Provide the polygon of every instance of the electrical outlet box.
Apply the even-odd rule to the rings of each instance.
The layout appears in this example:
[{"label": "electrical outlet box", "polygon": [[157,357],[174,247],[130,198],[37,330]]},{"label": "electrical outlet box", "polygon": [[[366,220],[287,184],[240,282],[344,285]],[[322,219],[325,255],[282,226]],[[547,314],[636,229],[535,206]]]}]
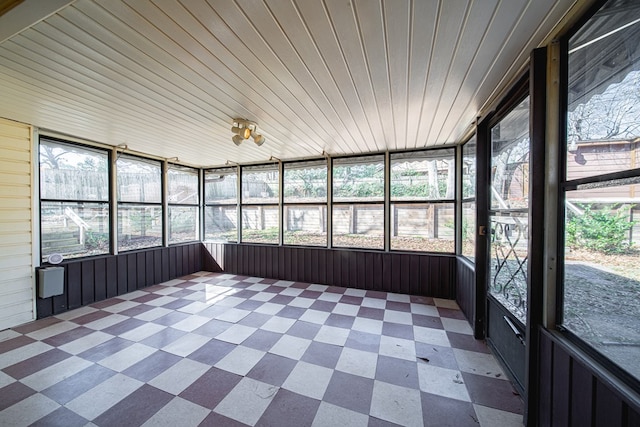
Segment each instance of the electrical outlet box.
[{"label": "electrical outlet box", "polygon": [[47,267],[38,269],[38,294],[39,298],[47,298],[52,296],[61,295],[64,293],[64,267]]}]

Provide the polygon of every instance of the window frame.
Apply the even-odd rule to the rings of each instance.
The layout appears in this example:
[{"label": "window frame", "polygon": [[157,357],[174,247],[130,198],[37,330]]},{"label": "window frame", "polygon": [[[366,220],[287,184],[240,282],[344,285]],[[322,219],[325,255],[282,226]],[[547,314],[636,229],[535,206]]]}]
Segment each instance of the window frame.
[{"label": "window frame", "polygon": [[[74,256],[69,257],[68,254],[62,254],[65,260],[73,260],[99,257],[112,254],[114,252],[115,240],[114,231],[112,226],[112,222],[114,211],[112,202],[113,182],[112,152],[110,150],[91,145],[68,141],[54,137],[45,135],[40,135],[38,139],[38,214],[39,224],[38,228],[39,234],[39,258],[41,263],[48,263],[48,256],[54,253],[59,253],[58,251],[54,251],[46,257],[43,254],[43,228],[42,224],[43,218],[42,211],[43,207],[43,203],[59,203],[61,206],[67,203],[88,204],[93,204],[105,206],[108,215],[106,223],[108,239],[108,249],[99,253]],[[106,172],[107,176],[106,200],[76,199],[58,199],[42,197],[42,165],[40,153],[40,147],[47,142],[63,146],[76,147],[81,150],[102,154],[106,155],[107,164],[107,168]]]},{"label": "window frame", "polygon": [[[163,166],[161,161],[151,159],[140,156],[119,153],[115,161],[115,174],[116,188],[114,205],[117,221],[117,229],[113,231],[117,236],[116,242],[117,246],[117,253],[122,253],[140,250],[162,247],[164,246],[164,231],[165,227],[164,220],[165,214],[163,201],[165,190],[163,175]],[[121,201],[119,191],[119,176],[120,169],[118,166],[118,162],[122,157],[139,162],[145,162],[150,164],[157,163],[160,174],[160,202],[143,202]],[[146,246],[138,248],[126,249],[121,249],[120,232],[121,227],[120,220],[120,206],[130,206],[159,207],[161,218],[161,233],[159,245]]]},{"label": "window frame", "polygon": [[[241,226],[239,219],[240,217],[240,196],[239,192],[240,182],[240,172],[238,166],[232,166],[230,167],[226,167],[206,169],[203,170],[203,178],[204,182],[203,187],[203,216],[204,218],[202,228],[203,226],[203,232],[204,240],[212,239],[217,242],[232,243],[238,243]],[[235,208],[236,226],[235,236],[233,240],[218,240],[212,237],[208,237],[207,224],[207,209],[214,207],[225,209],[226,208]],[[235,175],[236,179],[236,186],[235,203],[225,203],[211,202],[207,201],[207,174],[215,173],[218,171],[225,175]]]},{"label": "window frame", "polygon": [[[112,148],[80,142],[63,140],[43,135],[42,139],[65,145],[80,147],[106,154],[109,160],[108,170],[109,194],[108,200],[95,202],[108,206],[110,215],[109,222],[110,250],[99,255],[112,254],[182,244],[207,239],[206,220],[206,209],[215,206],[235,208],[238,219],[236,239],[227,243],[249,243],[288,246],[337,248],[394,252],[411,252],[422,253],[455,254],[455,250],[450,252],[413,251],[401,248],[392,248],[390,241],[390,210],[392,205],[451,204],[454,210],[454,219],[458,214],[457,197],[431,200],[393,200],[391,193],[391,167],[394,156],[406,153],[418,152],[427,154],[433,150],[450,150],[456,164],[459,156],[455,146],[436,147],[424,149],[390,151],[332,157],[322,157],[279,162],[273,169],[278,171],[278,201],[263,202],[243,200],[242,189],[243,172],[249,172],[254,168],[266,167],[271,168],[272,163],[226,166],[211,168],[196,168],[142,155],[126,153]],[[375,247],[335,245],[333,217],[336,211],[351,205],[377,206],[384,221],[379,224],[381,244]],[[118,236],[120,221],[118,217],[120,210],[128,206],[147,206],[160,207],[162,211],[163,240],[161,244],[136,248],[122,248]],[[136,161],[160,164],[162,203],[122,200],[119,194],[118,169],[117,163],[121,156]],[[374,164],[379,162],[382,166],[381,191],[376,200],[336,200],[333,175],[336,167],[351,160],[355,163]],[[326,243],[318,244],[294,244],[285,242],[284,212],[288,206],[316,206],[323,209],[326,233]],[[326,201],[288,201],[284,194],[286,169],[300,163],[308,163],[312,166],[323,165],[327,168]],[[248,241],[242,238],[243,222],[242,211],[253,206],[269,207],[278,211],[278,242],[263,243]],[[235,203],[206,202],[206,174],[218,170],[222,171],[236,169],[236,176],[238,187]],[[174,202],[169,200],[171,170],[189,171],[198,177],[198,188],[197,201],[182,203]],[[171,238],[170,210],[176,207],[189,207],[194,209],[198,217],[194,219],[197,229],[193,239],[177,241]],[[456,189],[460,185],[457,171],[454,171]],[[50,200],[41,198],[42,203]]]},{"label": "window frame", "polygon": [[[281,228],[282,242],[283,246],[290,246],[326,248],[328,245],[330,231],[328,217],[331,213],[328,206],[329,198],[329,183],[330,163],[326,157],[321,159],[284,162],[283,165],[281,183],[282,183],[281,190],[282,209],[281,216]],[[288,230],[287,215],[288,207],[298,206],[323,208],[325,237],[323,244],[299,244],[287,243],[287,238],[286,233]],[[325,181],[325,193],[324,202],[318,201],[288,201],[285,192],[285,188],[287,184],[286,177],[287,171],[290,167],[295,170],[303,169],[303,167],[291,167],[294,165],[301,165],[310,166],[318,169],[313,165],[323,165],[326,172]]]},{"label": "window frame", "polygon": [[[165,216],[166,220],[166,232],[167,246],[186,244],[196,242],[201,239],[201,211],[200,207],[201,193],[201,184],[200,173],[201,169],[173,163],[168,163],[165,169],[166,179],[167,184],[164,192],[164,196],[167,201],[167,212]],[[185,171],[195,171],[197,187],[196,198],[195,202],[184,203],[170,201],[171,184],[170,179],[170,170]],[[171,215],[172,208],[196,208],[195,219],[195,225],[196,227],[194,239],[189,240],[171,241],[172,232]]]},{"label": "window frame", "polygon": [[[456,193],[458,185],[457,161],[457,151],[455,146],[441,147],[417,150],[401,151],[391,152],[389,158],[389,175],[388,177],[390,190],[389,193],[389,228],[388,232],[389,238],[389,252],[400,252],[423,253],[454,255],[457,230],[456,219],[457,214],[456,201]],[[402,156],[407,157],[415,155],[425,159],[429,159],[429,154],[434,152],[449,152],[450,156],[441,156],[453,159],[452,166],[454,171],[448,172],[453,174],[454,179],[453,192],[453,198],[448,198],[444,197],[401,200],[398,199],[394,200],[393,191],[393,169],[394,155],[398,157],[398,161]],[[411,205],[428,207],[432,205],[435,211],[434,214],[437,218],[437,211],[442,205],[453,210],[453,231],[452,238],[444,240],[450,240],[452,247],[452,251],[440,251],[416,250],[393,247],[393,218],[394,214],[393,210],[394,206],[401,206],[404,205]],[[434,233],[439,227],[439,222],[434,224]],[[429,241],[433,238],[425,238]]]},{"label": "window frame", "polygon": [[[361,155],[354,155],[333,157],[328,172],[331,176],[330,181],[330,187],[328,190],[329,203],[331,208],[327,215],[331,217],[331,227],[328,231],[331,244],[331,248],[366,250],[384,252],[385,250],[387,234],[386,219],[387,215],[385,206],[387,202],[386,186],[387,178],[386,174],[387,164],[386,155],[383,153],[369,153]],[[383,167],[382,177],[383,190],[381,200],[359,200],[355,201],[341,200],[336,200],[335,195],[336,185],[335,187],[334,171],[337,163],[345,162],[349,159],[353,159],[376,158],[377,157],[381,158]],[[337,207],[352,206],[363,205],[375,206],[379,205],[383,213],[382,238],[382,243],[381,247],[373,247],[351,246],[336,245],[335,225],[334,216]],[[374,164],[374,162],[369,162],[369,164]],[[365,162],[356,162],[359,163],[367,163]]]},{"label": "window frame", "polygon": [[[477,189],[478,185],[477,160],[477,134],[475,133],[461,145],[460,156],[460,163],[461,169],[459,174],[460,178],[460,194],[458,215],[460,216],[460,229],[458,234],[460,235],[460,250],[458,254],[471,263],[475,264],[476,255],[477,229]],[[465,229],[465,223],[464,206],[469,203],[473,203],[473,228],[470,233],[473,237],[472,243],[473,251],[473,257],[468,256],[465,252],[465,239],[463,234]],[[465,176],[470,175],[465,173],[464,160],[470,156],[465,154],[465,148],[469,148],[469,144],[473,144],[473,160],[474,170],[471,181],[473,182],[473,190],[471,196],[465,197],[464,187],[465,183]]]},{"label": "window frame", "polygon": [[[268,245],[277,246],[281,245],[282,235],[282,214],[280,206],[282,198],[282,182],[281,163],[264,163],[266,164],[246,165],[240,167],[240,173],[238,179],[240,183],[238,196],[239,212],[239,221],[238,225],[239,235],[239,239],[238,243],[245,243],[259,245]],[[271,242],[249,241],[245,240],[245,220],[244,211],[254,208],[264,208],[273,209],[274,206],[278,214],[277,223],[278,232],[277,235],[277,241]],[[277,190],[278,188],[278,196],[275,201],[245,201],[245,175],[252,171],[258,171],[262,170],[267,171],[275,171],[278,175]]]},{"label": "window frame", "polygon": [[607,4],[608,0],[600,0],[593,5],[559,41],[560,50],[559,73],[560,87],[565,89],[560,92],[559,107],[559,130],[558,161],[557,222],[557,239],[556,243],[557,259],[555,263],[557,275],[555,302],[555,329],[567,340],[616,377],[636,391],[640,390],[640,378],[635,377],[623,367],[601,352],[575,333],[563,326],[564,317],[565,271],[566,249],[566,194],[571,191],[577,190],[579,186],[586,184],[609,182],[608,188],[624,184],[626,179],[640,177],[640,168],[622,170],[573,179],[567,179],[567,163],[569,139],[568,137],[569,89],[569,40],[583,28],[588,25],[590,20]]}]

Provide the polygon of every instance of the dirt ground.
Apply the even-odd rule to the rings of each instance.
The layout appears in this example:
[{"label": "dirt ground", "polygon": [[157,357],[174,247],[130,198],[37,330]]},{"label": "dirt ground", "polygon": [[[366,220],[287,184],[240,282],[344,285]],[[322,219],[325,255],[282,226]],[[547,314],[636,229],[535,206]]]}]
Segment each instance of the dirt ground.
[{"label": "dirt ground", "polygon": [[607,255],[585,251],[574,251],[567,255],[567,262],[565,266],[564,317],[563,326],[592,345],[599,351],[627,370],[633,375],[640,378],[640,312],[640,252],[622,255]]},{"label": "dirt ground", "polygon": [[583,262],[598,265],[602,268],[608,268],[615,272],[629,278],[640,282],[640,250],[638,250],[624,254],[611,255],[602,253],[583,250],[572,249],[566,253],[566,260],[573,262]]}]

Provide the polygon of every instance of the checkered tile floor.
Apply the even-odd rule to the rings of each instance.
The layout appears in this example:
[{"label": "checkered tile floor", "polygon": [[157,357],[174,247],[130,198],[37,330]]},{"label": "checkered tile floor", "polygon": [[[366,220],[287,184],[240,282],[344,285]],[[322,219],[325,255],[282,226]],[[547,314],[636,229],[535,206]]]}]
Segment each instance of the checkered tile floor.
[{"label": "checkered tile floor", "polygon": [[203,272],[0,332],[0,425],[129,426],[259,425],[264,426],[516,426],[521,425],[523,404],[485,345],[473,339],[468,324],[454,301]]}]

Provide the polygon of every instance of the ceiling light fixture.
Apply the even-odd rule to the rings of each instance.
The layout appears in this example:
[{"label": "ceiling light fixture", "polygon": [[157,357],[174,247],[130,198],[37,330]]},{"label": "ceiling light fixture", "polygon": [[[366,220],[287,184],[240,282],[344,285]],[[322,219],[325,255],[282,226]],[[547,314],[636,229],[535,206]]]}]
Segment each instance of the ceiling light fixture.
[{"label": "ceiling light fixture", "polygon": [[232,138],[233,143],[238,146],[246,139],[252,138],[256,145],[261,146],[265,141],[265,137],[257,132],[257,125],[255,122],[249,121],[245,119],[240,119],[238,118],[233,120],[233,125],[231,130],[234,135]]}]

